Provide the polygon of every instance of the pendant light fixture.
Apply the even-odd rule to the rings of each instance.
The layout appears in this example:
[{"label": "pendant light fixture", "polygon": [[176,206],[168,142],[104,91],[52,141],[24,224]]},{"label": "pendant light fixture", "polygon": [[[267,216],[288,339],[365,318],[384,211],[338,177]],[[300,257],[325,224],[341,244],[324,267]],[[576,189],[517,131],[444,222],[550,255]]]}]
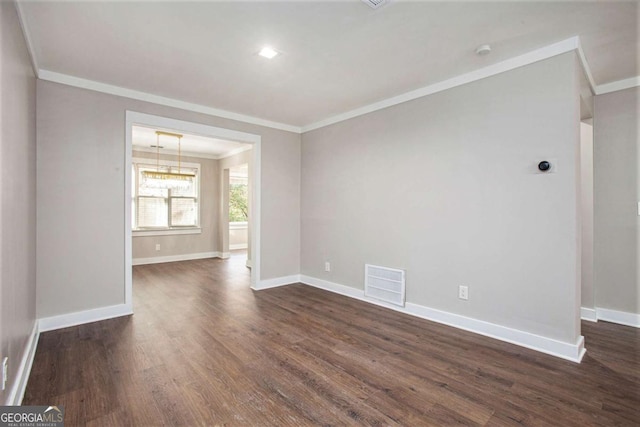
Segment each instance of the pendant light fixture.
[{"label": "pendant light fixture", "polygon": [[[169,189],[173,189],[186,188],[193,184],[195,177],[195,173],[182,173],[181,168],[181,140],[184,135],[161,131],[156,131],[157,139],[156,150],[157,158],[156,171],[142,171],[142,185],[148,188]],[[160,140],[160,135],[178,138],[178,163],[177,172],[172,172],[170,166],[166,166],[166,171],[162,171],[159,158]]]}]

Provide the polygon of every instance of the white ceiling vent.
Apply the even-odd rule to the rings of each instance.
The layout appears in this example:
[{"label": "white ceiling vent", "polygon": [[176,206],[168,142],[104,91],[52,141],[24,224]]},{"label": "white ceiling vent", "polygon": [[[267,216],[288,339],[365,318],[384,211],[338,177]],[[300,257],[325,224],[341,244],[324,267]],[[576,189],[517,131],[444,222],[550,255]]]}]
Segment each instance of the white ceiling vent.
[{"label": "white ceiling vent", "polygon": [[365,4],[369,5],[371,8],[376,9],[381,6],[388,2],[388,0],[362,0]]},{"label": "white ceiling vent", "polygon": [[401,270],[365,264],[365,296],[370,297],[396,305],[401,306],[405,306],[405,272]]}]

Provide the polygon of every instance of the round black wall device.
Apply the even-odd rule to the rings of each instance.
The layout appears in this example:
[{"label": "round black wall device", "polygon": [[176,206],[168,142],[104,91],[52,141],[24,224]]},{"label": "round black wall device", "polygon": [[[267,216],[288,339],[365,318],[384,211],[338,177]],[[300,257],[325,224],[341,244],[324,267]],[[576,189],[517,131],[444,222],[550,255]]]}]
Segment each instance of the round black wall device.
[{"label": "round black wall device", "polygon": [[538,169],[541,171],[545,172],[551,169],[551,165],[552,164],[547,161],[541,161],[538,165]]}]

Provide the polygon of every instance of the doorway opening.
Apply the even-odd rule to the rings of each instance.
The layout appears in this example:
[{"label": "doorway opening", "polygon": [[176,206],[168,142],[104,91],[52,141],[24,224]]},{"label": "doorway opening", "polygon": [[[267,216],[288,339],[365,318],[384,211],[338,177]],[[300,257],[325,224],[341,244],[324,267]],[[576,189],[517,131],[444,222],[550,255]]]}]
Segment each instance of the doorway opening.
[{"label": "doorway opening", "polygon": [[229,241],[229,249],[232,255],[239,256],[244,254],[246,261],[246,265],[250,267],[250,260],[248,252],[250,231],[249,226],[249,169],[248,162],[229,168],[229,215],[228,219]]},{"label": "doorway opening", "polygon": [[[260,136],[191,122],[126,111],[125,206],[125,304],[132,306],[133,265],[148,264],[207,258],[229,258],[229,169],[234,169],[233,175],[245,174],[245,229],[244,250],[247,255],[246,265],[250,267],[250,285],[255,286],[260,280]],[[184,175],[178,183],[152,182],[146,178],[171,176]],[[234,250],[240,246],[231,246]],[[244,164],[244,169],[237,168]]]}]

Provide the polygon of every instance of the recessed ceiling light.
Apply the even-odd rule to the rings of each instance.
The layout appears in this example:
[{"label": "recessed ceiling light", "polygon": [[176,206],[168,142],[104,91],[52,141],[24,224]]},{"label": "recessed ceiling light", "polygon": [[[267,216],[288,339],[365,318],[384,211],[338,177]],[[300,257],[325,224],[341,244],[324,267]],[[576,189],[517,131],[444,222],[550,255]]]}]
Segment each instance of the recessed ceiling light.
[{"label": "recessed ceiling light", "polygon": [[476,54],[480,56],[484,56],[490,53],[491,52],[491,48],[490,45],[486,44],[477,47],[476,51]]},{"label": "recessed ceiling light", "polygon": [[272,48],[267,46],[267,47],[262,48],[259,53],[259,55],[269,59],[273,58],[279,54],[279,52],[278,52]]}]

